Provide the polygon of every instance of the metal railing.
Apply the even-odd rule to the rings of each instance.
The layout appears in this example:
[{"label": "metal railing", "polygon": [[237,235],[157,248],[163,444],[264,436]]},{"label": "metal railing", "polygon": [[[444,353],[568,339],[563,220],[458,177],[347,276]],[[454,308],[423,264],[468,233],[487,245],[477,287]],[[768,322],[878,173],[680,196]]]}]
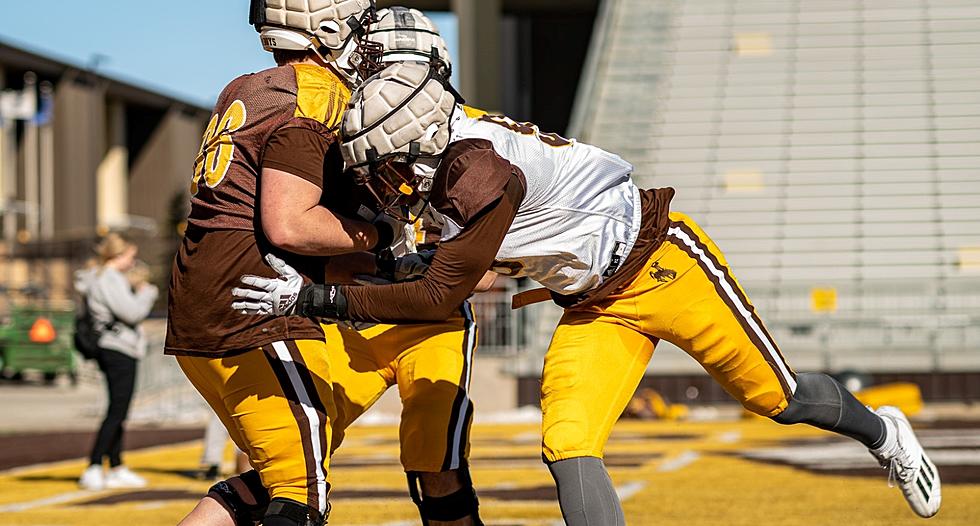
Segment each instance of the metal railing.
[{"label": "metal railing", "polygon": [[493,290],[474,295],[470,300],[476,314],[479,333],[479,351],[480,355],[515,356],[528,345],[528,337],[526,330],[527,314],[522,310],[512,310],[511,305],[511,297],[518,292],[518,284],[514,279],[500,278]]}]

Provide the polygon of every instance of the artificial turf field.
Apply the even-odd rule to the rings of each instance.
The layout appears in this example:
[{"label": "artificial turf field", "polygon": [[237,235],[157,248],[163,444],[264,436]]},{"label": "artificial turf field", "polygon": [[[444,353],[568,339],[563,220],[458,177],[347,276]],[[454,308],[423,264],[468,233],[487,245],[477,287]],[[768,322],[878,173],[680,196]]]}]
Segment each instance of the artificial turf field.
[{"label": "artificial turf field", "polygon": [[[619,422],[607,449],[606,462],[624,503],[629,525],[885,525],[924,524],[907,507],[897,488],[888,488],[887,475],[860,446],[802,426],[782,427],[762,419],[713,422]],[[200,455],[200,444],[191,442],[127,453],[127,463],[151,482],[147,489],[81,492],[75,482],[85,463],[80,460],[0,471],[0,526],[17,525],[142,526],[173,525],[190,509],[211,483],[194,479]],[[481,512],[488,525],[551,525],[562,524],[550,475],[539,459],[539,428],[535,424],[473,426],[472,472],[481,500]],[[354,427],[331,463],[331,525],[386,525],[419,524],[415,509],[409,500],[398,462],[397,427]],[[917,424],[920,434],[944,477],[943,508],[929,525],[980,525],[980,421]]]}]

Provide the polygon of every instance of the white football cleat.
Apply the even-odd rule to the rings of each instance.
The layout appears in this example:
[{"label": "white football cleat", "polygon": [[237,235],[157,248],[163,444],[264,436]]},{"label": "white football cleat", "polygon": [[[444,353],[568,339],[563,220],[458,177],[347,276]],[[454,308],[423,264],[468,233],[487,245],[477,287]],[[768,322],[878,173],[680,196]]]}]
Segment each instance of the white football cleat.
[{"label": "white football cleat", "polygon": [[124,466],[119,466],[109,470],[105,478],[105,488],[141,488],[147,486],[147,481],[142,477],[133,472]]},{"label": "white football cleat", "polygon": [[888,434],[885,444],[871,452],[883,467],[889,467],[889,485],[895,480],[902,490],[906,500],[917,515],[924,518],[932,517],[939,511],[941,500],[941,489],[939,473],[936,467],[923,450],[906,416],[898,408],[890,406],[882,406],[876,412],[885,422]]},{"label": "white football cleat", "polygon": [[78,483],[81,488],[92,491],[98,491],[104,489],[106,485],[106,478],[103,467],[100,465],[90,465],[83,473],[79,479]]}]

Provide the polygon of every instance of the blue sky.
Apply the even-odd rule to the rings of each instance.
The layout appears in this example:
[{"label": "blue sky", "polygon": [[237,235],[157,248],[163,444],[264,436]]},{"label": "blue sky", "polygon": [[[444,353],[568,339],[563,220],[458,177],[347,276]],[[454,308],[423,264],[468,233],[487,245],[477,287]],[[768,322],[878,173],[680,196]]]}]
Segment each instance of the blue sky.
[{"label": "blue sky", "polygon": [[[159,1],[101,0],[82,2],[75,0],[47,0],[43,2],[5,2],[0,17],[0,41],[74,64],[87,65],[98,55],[105,57],[97,68],[99,73],[209,107],[227,82],[241,74],[273,66],[271,55],[261,49],[257,33],[247,24],[248,0],[199,0],[188,6]],[[439,26],[455,58],[458,41],[455,18],[451,13],[428,13]]]}]

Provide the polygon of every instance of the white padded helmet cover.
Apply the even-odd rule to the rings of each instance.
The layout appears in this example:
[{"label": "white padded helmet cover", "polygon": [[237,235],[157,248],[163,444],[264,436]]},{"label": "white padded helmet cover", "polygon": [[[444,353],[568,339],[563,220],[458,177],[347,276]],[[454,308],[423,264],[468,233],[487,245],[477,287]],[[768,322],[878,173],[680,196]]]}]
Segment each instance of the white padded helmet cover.
[{"label": "white padded helmet cover", "polygon": [[428,61],[435,48],[438,60],[442,62],[447,71],[451,70],[451,60],[447,45],[434,22],[418,10],[401,7],[394,7],[378,10],[377,15],[377,22],[371,26],[368,40],[381,44],[383,48],[382,62],[387,63],[410,60],[421,61]]},{"label": "white padded helmet cover", "polygon": [[[316,36],[324,46],[333,49],[338,49],[344,46],[350,38],[353,29],[346,22],[352,17],[359,19],[363,16],[364,12],[373,6],[373,0],[265,0],[264,18],[266,24],[294,29],[311,36]],[[263,45],[276,48],[275,39],[270,43],[263,39]],[[296,49],[291,46],[285,49]]]},{"label": "white padded helmet cover", "polygon": [[450,136],[450,118],[455,107],[456,99],[453,93],[445,88],[442,82],[430,74],[430,65],[416,62],[405,62],[392,65],[368,80],[354,93],[342,124],[342,152],[348,167],[363,165],[371,160],[367,152],[373,148],[379,158],[401,153],[410,154],[411,143],[419,142],[419,156],[439,156],[448,145]]}]

